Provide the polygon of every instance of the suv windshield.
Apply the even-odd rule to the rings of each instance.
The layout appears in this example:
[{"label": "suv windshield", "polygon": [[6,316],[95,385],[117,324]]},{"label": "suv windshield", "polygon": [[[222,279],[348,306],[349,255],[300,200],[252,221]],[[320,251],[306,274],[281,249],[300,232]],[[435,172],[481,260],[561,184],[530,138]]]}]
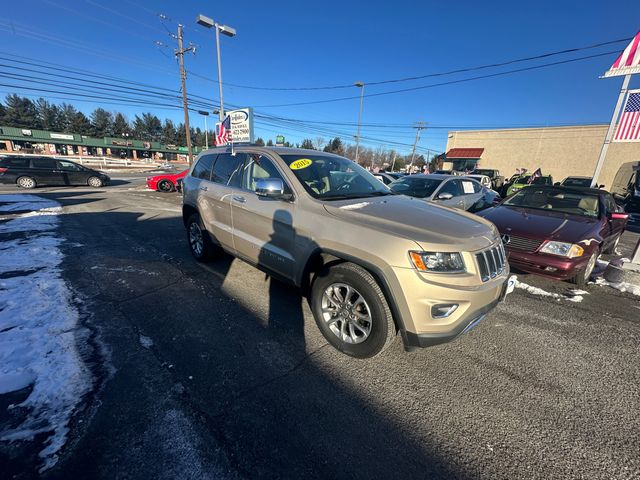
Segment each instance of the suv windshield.
[{"label": "suv windshield", "polygon": [[503,205],[545,210],[570,214],[588,217],[593,217],[597,218],[599,214],[599,199],[597,195],[582,194],[577,192],[570,192],[562,189],[536,188],[531,187],[521,190],[503,203]]},{"label": "suv windshield", "polygon": [[331,155],[316,155],[284,154],[282,158],[309,194],[317,199],[334,200],[365,197],[392,194],[387,187],[366,170],[350,160],[345,158]]},{"label": "suv windshield", "polygon": [[430,197],[442,182],[442,180],[433,178],[425,177],[407,176],[393,182],[388,186],[393,192],[419,198]]}]

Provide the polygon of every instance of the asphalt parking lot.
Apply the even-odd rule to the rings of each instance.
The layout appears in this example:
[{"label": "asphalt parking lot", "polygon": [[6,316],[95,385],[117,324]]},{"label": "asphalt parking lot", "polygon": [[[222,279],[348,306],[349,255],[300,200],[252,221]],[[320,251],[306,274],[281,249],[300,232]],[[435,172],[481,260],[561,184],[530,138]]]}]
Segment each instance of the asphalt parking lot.
[{"label": "asphalt parking lot", "polygon": [[[317,329],[308,307],[297,291],[228,256],[206,265],[196,264],[189,252],[181,219],[179,195],[146,191],[142,184],[144,175],[121,175],[111,187],[94,190],[86,188],[45,188],[30,192],[62,204],[58,234],[63,240],[62,276],[79,304],[82,324],[91,332],[86,360],[96,380],[73,419],[68,440],[56,465],[44,474],[51,478],[402,478],[640,478],[640,364],[636,359],[640,336],[640,303],[637,297],[603,285],[589,284],[578,303],[570,285],[518,273],[521,282],[541,290],[518,288],[475,329],[453,343],[405,354],[399,339],[379,357],[365,361],[348,358],[329,347]],[[24,479],[36,475],[38,447],[24,444],[0,449],[0,457],[10,474]],[[627,231],[618,249],[627,257],[639,235]],[[0,194],[16,190],[2,187]]]}]

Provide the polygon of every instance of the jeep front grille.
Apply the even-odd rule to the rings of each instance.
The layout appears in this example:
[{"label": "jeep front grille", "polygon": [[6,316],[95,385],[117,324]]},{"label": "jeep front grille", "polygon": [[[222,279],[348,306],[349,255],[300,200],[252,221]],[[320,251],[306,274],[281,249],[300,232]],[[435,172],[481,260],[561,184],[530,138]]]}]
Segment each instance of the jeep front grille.
[{"label": "jeep front grille", "polygon": [[506,257],[503,245],[501,242],[488,249],[476,254],[477,261],[481,278],[484,283],[502,273],[505,268],[506,262]]}]

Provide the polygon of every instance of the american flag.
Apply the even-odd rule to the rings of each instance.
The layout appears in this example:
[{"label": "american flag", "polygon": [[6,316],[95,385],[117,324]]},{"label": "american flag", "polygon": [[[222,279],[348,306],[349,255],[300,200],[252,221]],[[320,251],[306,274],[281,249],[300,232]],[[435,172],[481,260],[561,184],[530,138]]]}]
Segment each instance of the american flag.
[{"label": "american flag", "polygon": [[616,141],[636,141],[640,140],[640,90],[634,90],[629,93],[626,104],[618,125],[618,129],[614,139]]},{"label": "american flag", "polygon": [[604,77],[609,77],[640,73],[640,32],[638,32],[625,49],[605,74]]},{"label": "american flag", "polygon": [[533,172],[528,181],[528,184],[532,184],[536,179],[542,176],[542,173],[540,168],[539,168]]},{"label": "american flag", "polygon": [[215,134],[216,146],[223,146],[228,144],[231,140],[231,135],[230,116],[226,116],[224,120],[221,122],[216,123],[216,129]]}]

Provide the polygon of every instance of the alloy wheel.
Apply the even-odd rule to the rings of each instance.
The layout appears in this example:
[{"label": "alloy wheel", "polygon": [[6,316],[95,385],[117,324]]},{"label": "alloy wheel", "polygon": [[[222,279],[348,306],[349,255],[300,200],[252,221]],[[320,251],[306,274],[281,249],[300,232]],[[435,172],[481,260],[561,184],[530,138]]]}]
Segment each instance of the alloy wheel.
[{"label": "alloy wheel", "polygon": [[344,283],[333,283],[326,288],[323,294],[321,303],[322,317],[333,334],[345,343],[356,344],[362,343],[369,337],[372,327],[372,320],[370,308],[362,295],[353,287]]},{"label": "alloy wheel", "polygon": [[189,240],[190,246],[198,258],[203,254],[204,246],[204,241],[202,231],[198,224],[196,222],[192,222],[189,227]]}]

